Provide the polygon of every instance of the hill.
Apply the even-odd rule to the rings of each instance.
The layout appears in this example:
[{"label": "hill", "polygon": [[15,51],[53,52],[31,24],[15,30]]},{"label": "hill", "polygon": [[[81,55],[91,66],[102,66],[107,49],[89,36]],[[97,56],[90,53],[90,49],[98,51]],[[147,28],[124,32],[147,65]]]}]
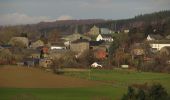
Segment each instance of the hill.
[{"label": "hill", "polygon": [[122,31],[125,29],[129,29],[131,30],[136,27],[136,31],[142,33],[150,33],[152,34],[154,29],[158,30],[157,31],[156,34],[160,34],[164,36],[169,35],[170,35],[170,11],[168,10],[166,11],[162,11],[149,14],[145,14],[136,16],[134,18],[118,20],[110,20],[96,19],[68,20],[61,21],[47,22],[41,22],[37,24],[26,25],[10,26],[5,26],[7,27],[1,26],[0,29],[0,36],[1,34],[0,40],[0,44],[5,43],[13,36],[17,36],[22,34],[20,33],[27,33],[27,36],[32,40],[34,40],[41,37],[42,35],[48,37],[52,32],[52,34],[55,33],[62,36],[74,33],[77,28],[77,31],[82,34],[88,32],[90,28],[94,26],[95,25],[101,28],[108,28],[117,31],[117,30]]}]

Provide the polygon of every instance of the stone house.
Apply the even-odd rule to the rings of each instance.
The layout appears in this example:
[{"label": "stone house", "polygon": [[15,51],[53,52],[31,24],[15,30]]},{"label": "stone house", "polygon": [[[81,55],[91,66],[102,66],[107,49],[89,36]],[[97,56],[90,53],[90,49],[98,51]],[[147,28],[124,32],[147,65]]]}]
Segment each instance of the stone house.
[{"label": "stone house", "polygon": [[70,46],[70,50],[76,53],[82,53],[87,50],[89,50],[89,41],[87,39],[83,39],[81,38],[77,40],[72,42]]},{"label": "stone house", "polygon": [[98,27],[94,25],[86,35],[87,35],[93,38],[94,37],[98,36],[100,33],[100,28],[98,28]]}]

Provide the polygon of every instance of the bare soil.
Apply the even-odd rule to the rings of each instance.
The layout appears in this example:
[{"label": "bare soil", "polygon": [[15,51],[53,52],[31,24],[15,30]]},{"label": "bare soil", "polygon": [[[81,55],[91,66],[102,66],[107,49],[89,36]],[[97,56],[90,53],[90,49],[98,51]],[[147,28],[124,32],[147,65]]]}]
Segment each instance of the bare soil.
[{"label": "bare soil", "polygon": [[43,70],[36,68],[21,67],[15,66],[2,66],[4,67],[0,67],[0,87],[19,88],[56,88],[73,87],[86,87],[100,85],[101,83],[94,81],[87,80],[75,78],[59,75],[54,74],[50,72],[47,72]]}]

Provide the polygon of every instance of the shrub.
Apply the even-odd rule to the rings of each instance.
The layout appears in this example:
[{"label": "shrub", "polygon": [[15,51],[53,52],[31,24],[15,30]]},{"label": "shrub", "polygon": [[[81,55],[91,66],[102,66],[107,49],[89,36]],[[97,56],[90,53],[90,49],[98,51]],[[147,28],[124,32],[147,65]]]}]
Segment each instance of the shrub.
[{"label": "shrub", "polygon": [[127,93],[123,95],[122,100],[169,100],[169,94],[168,96],[167,92],[161,84],[154,84],[151,86],[146,86],[148,87],[147,89],[145,88],[141,89],[143,88],[138,88],[131,86],[128,87],[128,89]]}]

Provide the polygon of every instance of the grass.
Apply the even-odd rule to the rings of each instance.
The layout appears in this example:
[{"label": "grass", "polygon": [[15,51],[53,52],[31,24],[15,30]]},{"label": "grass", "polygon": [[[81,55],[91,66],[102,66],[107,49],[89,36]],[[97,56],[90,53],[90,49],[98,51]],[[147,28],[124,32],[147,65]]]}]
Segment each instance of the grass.
[{"label": "grass", "polygon": [[165,87],[169,94],[170,92],[170,74],[162,73],[141,72],[132,71],[128,70],[97,70],[91,69],[89,75],[89,71],[69,71],[64,73],[64,76],[70,77],[74,77],[82,79],[88,79],[101,82],[105,83],[100,86],[86,87],[82,87],[68,88],[70,87],[64,88],[0,88],[0,100],[119,100],[121,97],[127,90],[128,85],[135,84],[137,83],[140,84],[146,83],[151,84],[157,82],[155,83],[160,83]]},{"label": "grass", "polygon": [[67,76],[82,78],[87,78],[85,79],[91,78],[89,79],[91,80],[95,80],[109,83],[115,85],[113,86],[123,87],[127,87],[132,84],[142,84],[146,83],[150,84],[157,83],[161,83],[167,90],[169,94],[170,92],[170,74],[165,73],[161,73],[145,72],[141,72],[126,70],[90,70],[90,77],[88,72],[69,72],[64,74]]},{"label": "grass", "polygon": [[111,87],[107,86],[101,86],[103,87],[85,88],[62,88],[46,89],[40,88],[42,89],[38,89],[32,88],[34,89],[26,88],[1,88],[0,91],[0,100],[101,100],[102,98],[108,100],[112,100],[119,99],[119,97],[122,93],[124,91],[123,89],[121,90],[118,88]]}]

